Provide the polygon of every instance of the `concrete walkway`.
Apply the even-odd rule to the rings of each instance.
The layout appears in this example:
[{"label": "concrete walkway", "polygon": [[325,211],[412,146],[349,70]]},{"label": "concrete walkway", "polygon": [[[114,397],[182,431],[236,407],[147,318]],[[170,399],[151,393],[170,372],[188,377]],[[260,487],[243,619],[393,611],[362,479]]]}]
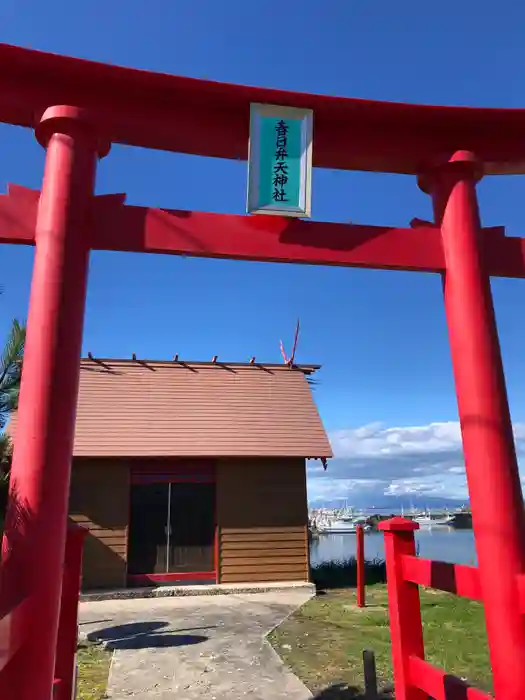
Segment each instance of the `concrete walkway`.
[{"label": "concrete walkway", "polygon": [[198,700],[307,700],[312,697],[305,686],[282,663],[264,637],[311,597],[305,589],[241,595],[102,601],[80,603],[80,636],[93,641],[103,641],[114,653],[109,680],[108,697],[114,700]]}]

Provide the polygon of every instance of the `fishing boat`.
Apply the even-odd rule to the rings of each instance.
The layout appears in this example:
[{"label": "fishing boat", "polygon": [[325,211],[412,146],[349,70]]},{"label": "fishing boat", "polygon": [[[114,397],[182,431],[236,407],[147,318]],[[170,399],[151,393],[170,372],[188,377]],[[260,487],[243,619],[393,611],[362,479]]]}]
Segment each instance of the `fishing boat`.
[{"label": "fishing boat", "polygon": [[434,516],[429,512],[416,516],[412,519],[422,527],[431,527],[444,526],[451,525],[455,519],[455,515],[446,514],[442,516]]},{"label": "fishing boat", "polygon": [[328,519],[317,524],[317,529],[320,534],[349,534],[357,532],[357,526],[361,525],[365,531],[369,531],[371,527],[367,522],[358,522],[347,519],[339,519]]}]

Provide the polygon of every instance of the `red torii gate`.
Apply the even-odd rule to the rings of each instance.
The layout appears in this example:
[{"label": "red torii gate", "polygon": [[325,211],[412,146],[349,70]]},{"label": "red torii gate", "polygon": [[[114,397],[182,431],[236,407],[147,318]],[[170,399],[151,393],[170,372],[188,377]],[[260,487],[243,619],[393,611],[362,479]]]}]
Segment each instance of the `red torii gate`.
[{"label": "red torii gate", "polygon": [[[139,71],[0,45],[0,121],[33,129],[47,153],[42,193],[13,186],[0,199],[0,242],[36,245],[16,443],[12,467],[10,502],[3,544],[1,606],[4,610],[31,594],[38,596],[37,614],[22,631],[25,642],[13,659],[16,700],[49,700],[53,679],[61,581],[89,253],[93,249],[165,253],[252,260],[408,270],[441,273],[458,402],[495,689],[500,700],[519,700],[525,690],[525,619],[516,604],[521,577],[525,572],[524,511],[501,357],[490,288],[490,276],[525,277],[525,239],[505,237],[503,228],[481,229],[475,187],[482,174],[525,173],[524,110],[449,108],[384,103],[250,88]],[[414,220],[409,228],[374,227],[291,220],[277,217],[220,215],[125,206],[124,195],[94,196],[96,161],[108,153],[111,142],[208,156],[247,159],[249,105],[254,102],[313,109],[315,122],[314,165],[321,167],[413,174],[434,202],[435,224]]]}]

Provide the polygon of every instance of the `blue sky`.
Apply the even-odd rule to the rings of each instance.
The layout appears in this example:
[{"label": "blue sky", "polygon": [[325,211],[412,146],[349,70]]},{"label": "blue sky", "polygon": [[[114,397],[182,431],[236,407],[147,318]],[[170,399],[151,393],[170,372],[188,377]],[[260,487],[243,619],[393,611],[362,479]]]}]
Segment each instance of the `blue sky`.
[{"label": "blue sky", "polygon": [[[465,497],[456,407],[439,279],[430,275],[186,259],[96,252],[92,259],[83,349],[105,356],[167,358],[175,354],[191,359],[245,360],[255,354],[261,361],[280,361],[279,339],[290,345],[297,316],[302,326],[297,359],[323,364],[315,397],[340,459],[325,476],[311,470],[311,497],[375,498],[379,494],[432,494]],[[65,11],[64,0],[43,3],[6,0],[0,6],[1,41],[118,64],[209,79],[296,90],[374,99],[481,106],[525,107],[523,84],[525,6],[512,0],[491,3],[469,0],[424,4],[411,0],[394,3],[333,0],[250,1],[232,0],[150,1],[92,0]],[[221,212],[244,213],[246,166],[240,163],[115,147],[99,168],[98,192],[127,192],[128,203]],[[410,177],[315,170],[313,186],[313,215],[315,219],[404,226],[412,217],[431,218],[429,202]],[[523,361],[525,281],[494,280],[493,287],[514,423],[525,423],[525,374]],[[10,182],[39,188],[44,155],[30,131],[0,125],[0,190]],[[525,235],[524,177],[488,178],[478,187],[484,225],[506,224],[508,235]],[[12,316],[26,316],[33,251],[4,245],[1,250],[0,338],[6,335]]]}]

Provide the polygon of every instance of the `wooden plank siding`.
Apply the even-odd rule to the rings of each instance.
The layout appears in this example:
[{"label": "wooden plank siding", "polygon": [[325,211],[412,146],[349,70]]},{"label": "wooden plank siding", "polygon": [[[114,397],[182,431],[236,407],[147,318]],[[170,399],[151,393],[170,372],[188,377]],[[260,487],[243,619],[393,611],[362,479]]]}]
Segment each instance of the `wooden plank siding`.
[{"label": "wooden plank siding", "polygon": [[126,586],[128,521],[129,517],[129,466],[126,461],[76,458],[73,462],[70,496],[69,513],[72,520],[88,530],[88,534],[85,541],[82,583],[83,589],[110,588],[121,588]]},{"label": "wooden plank siding", "polygon": [[221,583],[263,582],[282,581],[304,581],[309,579],[309,567],[305,460],[299,458],[250,459],[219,459],[217,471],[217,507],[220,563],[219,578]]}]

